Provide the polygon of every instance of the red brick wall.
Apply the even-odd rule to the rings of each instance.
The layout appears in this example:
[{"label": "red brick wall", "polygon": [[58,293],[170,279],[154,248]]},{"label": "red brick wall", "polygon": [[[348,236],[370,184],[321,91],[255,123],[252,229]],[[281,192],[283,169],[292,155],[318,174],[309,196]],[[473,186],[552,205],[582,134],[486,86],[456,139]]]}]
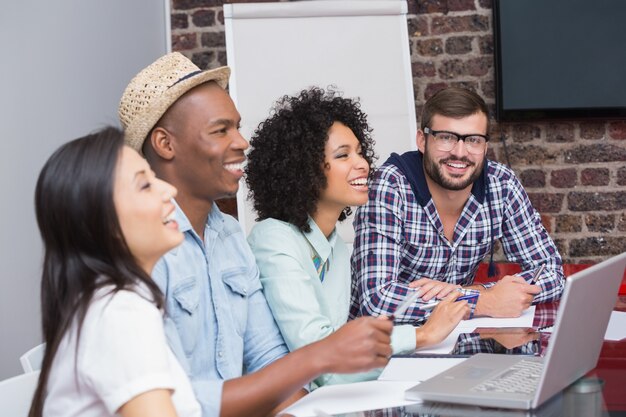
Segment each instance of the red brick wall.
[{"label": "red brick wall", "polygon": [[[597,121],[593,122],[561,122],[493,124],[490,158],[506,163],[505,147],[499,137],[504,136],[511,166],[520,178],[536,208],[540,211],[544,223],[558,245],[566,262],[595,262],[626,250],[626,121]],[[409,0],[408,25],[417,115],[426,99],[441,87],[452,85],[464,86],[479,92],[493,107],[495,95],[494,86],[491,0]],[[183,52],[204,69],[226,64],[222,3],[218,0],[172,0],[172,49]],[[232,212],[235,206],[233,201],[228,201],[224,208]]]}]

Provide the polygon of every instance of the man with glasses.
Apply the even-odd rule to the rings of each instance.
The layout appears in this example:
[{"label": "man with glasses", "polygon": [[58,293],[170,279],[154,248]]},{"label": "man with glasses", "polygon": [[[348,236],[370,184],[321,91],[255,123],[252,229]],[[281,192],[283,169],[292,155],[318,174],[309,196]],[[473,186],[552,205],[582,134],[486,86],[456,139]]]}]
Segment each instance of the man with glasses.
[{"label": "man with glasses", "polygon": [[[482,98],[473,92],[459,88],[448,88],[440,91],[425,103],[417,139],[418,150],[400,155],[394,153],[374,175],[370,182],[369,202],[357,210],[354,222],[356,234],[352,259],[353,283],[351,317],[366,315],[390,315],[410,291],[419,290],[422,296],[403,314],[394,316],[397,322],[421,324],[430,310],[419,307],[433,298],[442,298],[455,289],[475,297],[470,301],[471,315],[499,317],[517,317],[532,304],[557,300],[561,295],[564,277],[561,258],[555,245],[547,233],[521,184],[510,168],[487,159],[489,122],[487,106]],[[493,254],[495,242],[499,241],[508,260],[521,265],[521,273],[481,285],[473,283],[480,262],[489,257],[489,277],[494,276]]]}]

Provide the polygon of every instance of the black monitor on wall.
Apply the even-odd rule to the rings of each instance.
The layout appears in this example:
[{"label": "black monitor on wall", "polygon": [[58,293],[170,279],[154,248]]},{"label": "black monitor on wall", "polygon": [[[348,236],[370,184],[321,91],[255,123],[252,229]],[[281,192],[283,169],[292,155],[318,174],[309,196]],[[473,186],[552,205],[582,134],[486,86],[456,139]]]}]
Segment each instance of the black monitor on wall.
[{"label": "black monitor on wall", "polygon": [[626,0],[493,0],[496,91],[496,118],[500,121],[510,121],[562,119],[626,118]]}]

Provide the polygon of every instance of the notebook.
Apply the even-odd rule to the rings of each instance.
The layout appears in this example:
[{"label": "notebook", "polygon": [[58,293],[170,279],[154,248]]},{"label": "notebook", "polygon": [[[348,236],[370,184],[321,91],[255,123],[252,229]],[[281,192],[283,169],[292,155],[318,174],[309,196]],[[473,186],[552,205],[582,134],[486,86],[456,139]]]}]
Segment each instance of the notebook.
[{"label": "notebook", "polygon": [[[544,357],[515,356],[492,354],[478,354],[406,391],[405,398],[411,400],[423,400],[515,409],[529,409],[536,408],[595,367],[603,343],[607,325],[616,301],[619,287],[626,265],[626,252],[577,273],[567,279],[557,314],[554,329]],[[505,386],[511,392],[502,392]]]}]

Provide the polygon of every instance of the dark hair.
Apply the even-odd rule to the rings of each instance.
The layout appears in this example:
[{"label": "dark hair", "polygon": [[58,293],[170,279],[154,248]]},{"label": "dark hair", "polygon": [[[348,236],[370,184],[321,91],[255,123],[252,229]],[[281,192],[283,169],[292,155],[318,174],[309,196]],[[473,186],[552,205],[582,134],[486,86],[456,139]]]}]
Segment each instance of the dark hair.
[{"label": "dark hair", "polygon": [[112,286],[113,292],[123,289],[129,289],[134,284],[141,283],[147,286],[157,307],[162,307],[162,294],[146,272],[140,267],[130,251],[122,234],[115,208],[113,198],[115,171],[124,145],[122,132],[118,129],[110,127],[90,135],[72,141],[63,145],[48,159],[39,176],[35,192],[35,203],[36,217],[45,248],[41,288],[41,307],[43,334],[46,345],[41,372],[28,417],[38,417],[42,416],[50,370],[61,341],[73,322],[78,321],[78,337],[91,300],[96,290],[106,286]]},{"label": "dark hair", "polygon": [[421,120],[421,128],[430,127],[433,116],[438,115],[458,119],[473,115],[480,112],[484,114],[487,118],[487,133],[489,133],[489,128],[490,124],[489,117],[489,110],[484,100],[476,93],[467,89],[456,87],[450,87],[441,90],[434,94],[425,104],[422,111]]},{"label": "dark hair", "polygon": [[[273,218],[292,223],[304,232],[309,232],[308,217],[314,213],[322,190],[326,187],[327,183],[324,171],[325,153],[325,145],[328,139],[328,131],[334,122],[339,122],[350,128],[360,143],[363,156],[371,168],[375,158],[370,128],[357,100],[344,98],[332,87],[326,90],[315,87],[301,91],[296,97],[284,96],[275,103],[269,118],[259,125],[250,142],[252,149],[249,153],[246,171],[246,181],[259,219]],[[350,213],[350,208],[345,208],[338,220],[344,220]]]}]

